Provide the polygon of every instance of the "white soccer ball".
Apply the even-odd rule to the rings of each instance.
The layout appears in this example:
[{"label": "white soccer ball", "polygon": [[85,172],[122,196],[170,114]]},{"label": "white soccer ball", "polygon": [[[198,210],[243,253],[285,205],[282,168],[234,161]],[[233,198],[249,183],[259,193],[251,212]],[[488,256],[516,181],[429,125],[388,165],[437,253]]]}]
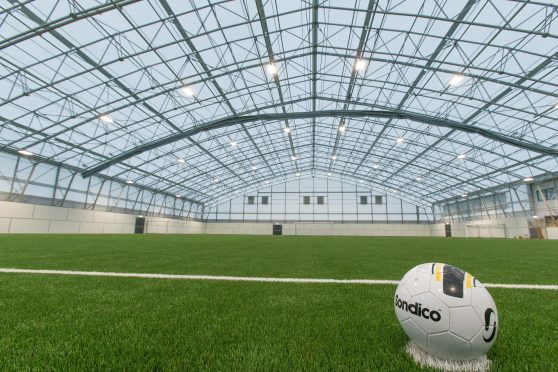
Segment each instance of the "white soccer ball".
[{"label": "white soccer ball", "polygon": [[484,286],[472,275],[454,266],[440,263],[429,263],[416,266],[406,273],[396,289],[395,298],[395,309],[396,315],[403,329],[413,342],[427,353],[444,359],[461,360],[477,359],[488,351],[495,342],[498,331],[498,314],[496,306],[491,296]]}]

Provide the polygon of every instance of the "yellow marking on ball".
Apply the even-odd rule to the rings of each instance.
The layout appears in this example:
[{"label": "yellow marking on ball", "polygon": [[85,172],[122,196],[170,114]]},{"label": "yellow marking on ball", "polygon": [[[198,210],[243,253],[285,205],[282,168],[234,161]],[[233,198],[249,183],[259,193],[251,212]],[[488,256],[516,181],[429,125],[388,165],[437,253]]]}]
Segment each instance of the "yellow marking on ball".
[{"label": "yellow marking on ball", "polygon": [[466,275],[465,284],[466,284],[465,287],[467,288],[471,288],[472,286],[472,275],[468,273],[464,274]]},{"label": "yellow marking on ball", "polygon": [[442,264],[437,263],[435,266],[435,280],[437,281],[441,281],[442,279]]}]

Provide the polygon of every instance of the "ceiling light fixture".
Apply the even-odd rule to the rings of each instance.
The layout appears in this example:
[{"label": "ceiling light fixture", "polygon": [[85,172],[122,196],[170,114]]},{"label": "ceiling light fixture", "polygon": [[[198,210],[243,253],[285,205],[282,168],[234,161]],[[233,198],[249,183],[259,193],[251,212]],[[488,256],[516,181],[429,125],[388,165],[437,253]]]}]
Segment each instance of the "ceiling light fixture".
[{"label": "ceiling light fixture", "polygon": [[458,157],[456,158],[461,160],[466,158],[466,155],[464,154],[460,154],[457,156]]},{"label": "ceiling light fixture", "polygon": [[460,85],[463,81],[465,76],[460,73],[455,73],[449,81],[448,84],[451,86],[456,86]]},{"label": "ceiling light fixture", "polygon": [[284,130],[284,132],[288,134],[291,133],[291,128],[287,127],[285,127]]},{"label": "ceiling light fixture", "polygon": [[525,182],[529,182],[533,181],[533,177],[532,177],[528,176],[530,177],[526,177],[522,180]]},{"label": "ceiling light fixture", "polygon": [[33,154],[33,153],[27,150],[23,149],[19,150],[18,149],[18,153],[19,153],[26,156],[32,156]]},{"label": "ceiling light fixture", "polygon": [[179,163],[184,164],[186,163],[185,159],[181,158],[178,158],[177,161]]},{"label": "ceiling light fixture", "polygon": [[126,183],[130,185],[134,184],[134,181],[130,180],[126,180]]},{"label": "ceiling light fixture", "polygon": [[238,146],[237,145],[236,141],[231,141],[230,144],[230,146],[234,147]]},{"label": "ceiling light fixture", "polygon": [[187,86],[183,86],[185,87],[180,88],[180,93],[185,97],[193,97],[195,93],[194,94],[194,90],[191,87]]},{"label": "ceiling light fixture", "polygon": [[346,130],[346,126],[344,125],[342,125],[338,127],[338,131],[341,133],[344,133]]},{"label": "ceiling light fixture", "polygon": [[291,157],[291,161],[292,159],[293,161],[298,159],[297,158],[295,155],[292,155]]},{"label": "ceiling light fixture", "polygon": [[404,138],[400,137],[399,138],[398,137],[396,141],[398,144],[402,144],[404,142]]},{"label": "ceiling light fixture", "polygon": [[336,155],[332,155],[331,158],[332,160],[336,160],[337,158],[337,156]]},{"label": "ceiling light fixture", "polygon": [[277,69],[274,63],[271,63],[266,66],[266,71],[270,74],[274,75],[277,74]]},{"label": "ceiling light fixture", "polygon": [[175,197],[177,198],[181,198],[181,195],[180,194],[176,194]]},{"label": "ceiling light fixture", "polygon": [[423,179],[421,177],[417,177],[416,180],[416,181],[420,181]]},{"label": "ceiling light fixture", "polygon": [[359,59],[357,60],[356,61],[354,67],[356,71],[362,71],[366,69],[367,64],[365,60],[363,59]]},{"label": "ceiling light fixture", "polygon": [[114,121],[114,119],[108,114],[104,114],[100,116],[99,117],[99,118],[102,122],[107,123],[113,123]]}]

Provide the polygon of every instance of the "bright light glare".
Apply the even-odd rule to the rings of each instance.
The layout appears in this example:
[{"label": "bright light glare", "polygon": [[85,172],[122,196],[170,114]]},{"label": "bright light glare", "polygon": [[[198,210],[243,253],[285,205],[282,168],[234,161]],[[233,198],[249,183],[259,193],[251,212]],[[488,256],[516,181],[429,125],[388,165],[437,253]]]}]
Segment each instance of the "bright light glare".
[{"label": "bright light glare", "polygon": [[448,83],[451,86],[456,86],[460,85],[463,81],[464,79],[464,75],[457,73],[458,74],[454,74]]},{"label": "bright light glare", "polygon": [[336,160],[337,159],[336,155],[335,155],[331,156],[332,161],[333,160]]},{"label": "bright light glare", "polygon": [[232,147],[236,147],[237,145],[236,141],[231,141],[230,144]]},{"label": "bright light glare", "polygon": [[367,64],[365,60],[361,59],[360,59],[356,61],[354,66],[355,70],[359,71],[363,71],[366,68]]},{"label": "bright light glare", "polygon": [[186,163],[185,159],[179,158],[178,157],[177,162],[182,164]]},{"label": "bright light glare", "polygon": [[340,133],[344,133],[346,130],[346,126],[342,125],[341,124],[338,129]]},{"label": "bright light glare", "polygon": [[185,86],[181,88],[180,91],[181,94],[186,97],[192,97],[194,96],[194,92],[192,88],[188,86]]},{"label": "bright light glare", "polygon": [[181,195],[180,194],[176,194],[175,197],[177,198],[181,198]]},{"label": "bright light glare", "polygon": [[284,130],[284,132],[288,134],[291,133],[291,128],[287,127],[285,127]]},{"label": "bright light glare", "polygon": [[99,117],[99,118],[102,122],[107,123],[113,123],[114,121],[114,120],[111,116],[107,114],[104,114]]},{"label": "bright light glare", "polygon": [[256,166],[252,166],[251,169],[253,170],[257,170],[257,167]]},{"label": "bright light glare", "polygon": [[134,184],[134,181],[130,180],[126,180],[126,183],[132,185],[130,184]]},{"label": "bright light glare", "polygon": [[533,177],[527,177],[522,180],[525,182],[529,182],[533,181]]},{"label": "bright light glare", "polygon": [[26,156],[32,156],[33,154],[33,153],[27,150],[21,149],[23,150],[18,150],[18,154],[19,153]]},{"label": "bright light glare", "polygon": [[399,138],[398,137],[396,141],[398,144],[402,144],[404,142],[404,138],[400,137]]},{"label": "bright light glare", "polygon": [[416,181],[420,181],[423,179],[421,177],[417,177],[416,180]]},{"label": "bright light glare", "polygon": [[456,158],[461,160],[466,158],[466,155],[464,154],[460,154],[457,156],[458,157]]},{"label": "bright light glare", "polygon": [[276,64],[271,63],[266,66],[266,71],[270,74],[275,75],[277,73],[277,69],[275,65]]},{"label": "bright light glare", "polygon": [[297,158],[294,154],[292,157],[291,155],[291,160],[294,160],[292,161],[297,160]]}]

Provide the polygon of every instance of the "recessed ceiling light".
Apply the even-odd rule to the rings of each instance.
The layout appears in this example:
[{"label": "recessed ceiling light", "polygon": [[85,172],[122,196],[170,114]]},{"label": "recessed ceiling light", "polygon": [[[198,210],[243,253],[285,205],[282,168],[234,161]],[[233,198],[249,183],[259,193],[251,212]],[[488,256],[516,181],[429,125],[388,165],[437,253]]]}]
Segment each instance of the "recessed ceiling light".
[{"label": "recessed ceiling light", "polygon": [[341,133],[344,133],[346,130],[346,126],[344,125],[342,125],[338,127],[338,131]]},{"label": "recessed ceiling light", "polygon": [[230,144],[232,147],[236,147],[237,145],[236,141],[231,141]]},{"label": "recessed ceiling light", "polygon": [[402,144],[404,142],[404,138],[400,137],[399,138],[398,137],[396,141],[398,144]]},{"label": "recessed ceiling light", "polygon": [[187,86],[183,86],[185,87],[180,88],[180,92],[183,96],[188,97],[193,97],[195,93],[194,92],[194,91],[191,87]]},{"label": "recessed ceiling light", "polygon": [[19,150],[18,149],[18,153],[19,153],[26,156],[32,156],[33,154],[33,153],[27,150],[23,149]]},{"label": "recessed ceiling light", "polygon": [[181,158],[179,158],[178,157],[177,162],[182,164],[186,163],[185,159]]},{"label": "recessed ceiling light", "polygon": [[456,158],[461,160],[466,158],[466,155],[464,154],[460,154],[457,156],[458,157]]},{"label": "recessed ceiling light", "polygon": [[130,180],[126,180],[126,183],[132,185],[130,184],[134,184],[134,181]]},{"label": "recessed ceiling light", "polygon": [[291,133],[291,128],[287,127],[285,127],[284,130],[284,132],[288,134]]},{"label": "recessed ceiling light", "polygon": [[533,181],[533,177],[527,177],[522,180],[525,182],[529,182]]},{"label": "recessed ceiling light", "polygon": [[359,60],[356,60],[354,67],[356,71],[361,71],[365,70],[365,69],[367,65],[366,61],[362,59],[357,59]]},{"label": "recessed ceiling light", "polygon": [[277,73],[277,69],[274,63],[271,63],[266,66],[266,70],[268,73],[273,75]]},{"label": "recessed ceiling light", "polygon": [[456,86],[460,85],[463,81],[465,76],[460,73],[455,73],[449,81],[448,84],[451,86]]},{"label": "recessed ceiling light", "polygon": [[99,115],[99,120],[100,120],[105,123],[113,123],[114,121],[114,119],[108,114],[104,114],[100,116]]}]

